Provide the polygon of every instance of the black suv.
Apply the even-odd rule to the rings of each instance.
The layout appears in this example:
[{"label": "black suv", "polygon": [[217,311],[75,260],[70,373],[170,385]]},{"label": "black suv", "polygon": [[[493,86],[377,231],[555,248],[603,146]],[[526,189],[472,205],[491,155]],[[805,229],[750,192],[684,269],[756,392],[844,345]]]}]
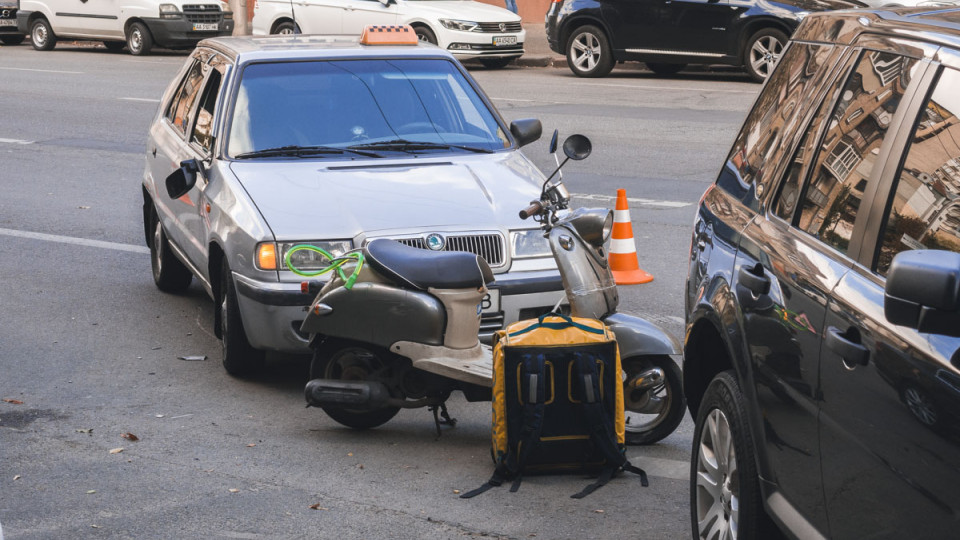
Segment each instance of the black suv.
[{"label": "black suv", "polygon": [[815,11],[861,7],[858,1],[830,0],[553,0],[546,16],[546,30],[549,46],[555,52],[566,55],[568,64],[573,73],[582,77],[604,77],[612,70],[616,62],[643,61],[654,73],[666,75],[677,73],[688,64],[726,64],[744,67],[749,75],[758,82],[765,80],[776,64],[790,35],[805,16]]},{"label": "black suv", "polygon": [[809,16],[797,30],[748,117],[716,181],[703,196],[694,225],[687,282],[684,390],[696,423],[691,468],[691,512],[694,538],[769,538],[774,525],[796,538],[958,538],[960,505],[960,9],[945,10],[904,9],[834,12]]}]

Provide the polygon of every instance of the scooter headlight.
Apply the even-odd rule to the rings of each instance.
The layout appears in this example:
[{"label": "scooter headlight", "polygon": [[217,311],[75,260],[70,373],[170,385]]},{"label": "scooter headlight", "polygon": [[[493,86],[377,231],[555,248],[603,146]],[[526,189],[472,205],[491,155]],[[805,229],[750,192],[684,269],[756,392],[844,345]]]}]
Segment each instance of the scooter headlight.
[{"label": "scooter headlight", "polygon": [[510,235],[511,241],[511,252],[512,258],[518,259],[548,257],[552,255],[551,249],[547,240],[540,229],[532,229],[528,230],[511,231]]},{"label": "scooter headlight", "polygon": [[613,212],[608,209],[586,209],[580,208],[575,210],[569,220],[570,223],[584,240],[597,248],[601,248],[611,235],[613,224]]}]

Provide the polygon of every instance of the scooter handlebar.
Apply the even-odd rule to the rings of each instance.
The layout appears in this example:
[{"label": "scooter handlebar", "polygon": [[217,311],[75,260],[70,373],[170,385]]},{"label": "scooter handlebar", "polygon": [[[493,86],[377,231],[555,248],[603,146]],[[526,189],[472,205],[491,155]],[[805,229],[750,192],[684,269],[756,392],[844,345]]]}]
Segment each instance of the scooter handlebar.
[{"label": "scooter handlebar", "polygon": [[519,212],[519,217],[524,220],[530,217],[530,216],[538,214],[542,211],[543,207],[542,203],[539,201],[532,201],[529,206],[525,208]]}]

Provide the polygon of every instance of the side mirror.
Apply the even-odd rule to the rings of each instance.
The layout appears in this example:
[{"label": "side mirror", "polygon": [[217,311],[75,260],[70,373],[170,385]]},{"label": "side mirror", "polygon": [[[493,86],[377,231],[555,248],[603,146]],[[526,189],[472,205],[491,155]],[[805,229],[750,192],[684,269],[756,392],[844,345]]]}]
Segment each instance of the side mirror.
[{"label": "side mirror", "polygon": [[541,122],[537,119],[518,119],[510,123],[510,131],[516,140],[519,147],[525,146],[539,139],[542,134],[542,127]]},{"label": "side mirror", "polygon": [[568,137],[563,144],[563,149],[566,156],[571,159],[576,160],[582,160],[588,157],[592,151],[592,144],[587,137],[579,134],[575,134]]},{"label": "side mirror", "polygon": [[200,163],[195,159],[181,161],[179,168],[168,176],[165,181],[167,192],[171,199],[178,199],[190,191],[196,183],[197,174],[200,170]]},{"label": "side mirror", "polygon": [[549,153],[553,155],[556,151],[558,146],[558,131],[559,130],[555,129],[552,136],[549,147]]},{"label": "side mirror", "polygon": [[913,250],[903,252],[895,256],[888,273],[885,288],[884,310],[886,319],[892,323],[916,329],[921,332],[960,337],[960,253],[938,250]]}]

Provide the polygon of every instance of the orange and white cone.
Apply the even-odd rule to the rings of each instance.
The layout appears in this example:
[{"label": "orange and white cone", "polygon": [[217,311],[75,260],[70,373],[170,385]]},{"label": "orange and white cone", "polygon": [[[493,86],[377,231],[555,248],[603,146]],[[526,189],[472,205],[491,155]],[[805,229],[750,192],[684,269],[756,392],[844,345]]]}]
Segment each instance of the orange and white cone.
[{"label": "orange and white cone", "polygon": [[633,234],[626,194],[624,189],[618,189],[612,234],[609,250],[608,260],[616,283],[620,285],[641,284],[651,282],[654,278],[651,274],[639,268],[638,259]]}]

